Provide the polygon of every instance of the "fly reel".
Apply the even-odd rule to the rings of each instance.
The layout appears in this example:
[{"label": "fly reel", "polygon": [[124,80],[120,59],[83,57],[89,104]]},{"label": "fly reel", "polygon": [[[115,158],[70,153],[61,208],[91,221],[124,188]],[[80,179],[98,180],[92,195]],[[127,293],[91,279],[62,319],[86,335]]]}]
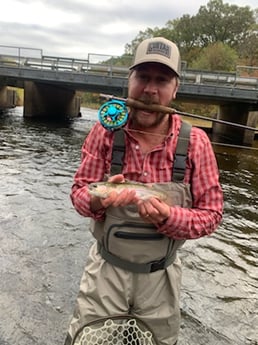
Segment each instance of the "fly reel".
[{"label": "fly reel", "polygon": [[103,127],[107,129],[112,131],[119,128],[123,127],[126,123],[128,119],[128,111],[125,102],[114,99],[109,101],[105,103],[99,108],[98,113],[98,118]]}]

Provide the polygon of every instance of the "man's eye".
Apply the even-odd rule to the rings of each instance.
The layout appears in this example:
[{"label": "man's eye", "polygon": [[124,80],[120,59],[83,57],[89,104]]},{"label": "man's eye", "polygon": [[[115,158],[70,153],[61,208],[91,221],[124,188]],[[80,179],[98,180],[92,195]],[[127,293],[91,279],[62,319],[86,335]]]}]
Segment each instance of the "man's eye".
[{"label": "man's eye", "polygon": [[138,76],[140,80],[145,81],[146,81],[148,80],[148,76],[146,75],[140,75]]},{"label": "man's eye", "polygon": [[157,81],[160,83],[164,83],[169,82],[169,79],[168,78],[164,76],[165,77],[159,77]]}]

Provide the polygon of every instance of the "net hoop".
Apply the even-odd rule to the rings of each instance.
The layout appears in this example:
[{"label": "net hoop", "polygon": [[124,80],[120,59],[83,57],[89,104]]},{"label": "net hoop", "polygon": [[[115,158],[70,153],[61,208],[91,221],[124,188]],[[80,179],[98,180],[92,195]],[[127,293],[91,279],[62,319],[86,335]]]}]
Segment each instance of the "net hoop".
[{"label": "net hoop", "polygon": [[83,325],[76,333],[72,345],[158,345],[158,343],[153,332],[147,324],[140,319],[132,316],[133,315],[125,315],[123,316],[116,316],[101,318]]}]

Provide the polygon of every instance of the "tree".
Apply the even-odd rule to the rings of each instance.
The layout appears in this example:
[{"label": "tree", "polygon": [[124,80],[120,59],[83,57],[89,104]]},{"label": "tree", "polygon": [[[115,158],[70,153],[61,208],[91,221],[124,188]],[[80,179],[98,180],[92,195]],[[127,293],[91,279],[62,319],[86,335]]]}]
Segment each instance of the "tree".
[{"label": "tree", "polygon": [[144,31],[140,31],[136,37],[132,40],[131,44],[127,43],[125,47],[125,54],[129,55],[133,55],[136,48],[139,43],[145,39],[150,38],[155,36],[154,31],[155,33],[155,29],[148,28]]},{"label": "tree", "polygon": [[227,45],[221,42],[217,42],[210,45],[202,50],[200,54],[192,63],[191,67],[198,69],[218,71],[234,71],[236,66],[236,62],[238,58],[236,51]]},{"label": "tree", "polygon": [[254,12],[247,6],[243,7],[239,7],[235,5],[223,4],[223,0],[212,0],[205,6],[201,6],[195,18],[199,28],[199,42],[201,46],[207,46],[216,42],[220,42],[225,43],[232,47],[238,47],[246,38],[250,29],[255,23]]},{"label": "tree", "polygon": [[193,61],[197,62],[195,57],[200,55],[203,49],[218,42],[220,42],[236,50],[239,55],[245,58],[248,56],[252,64],[257,63],[257,30],[257,20],[258,10],[252,11],[249,6],[239,7],[235,5],[224,4],[222,0],[210,0],[206,6],[201,6],[197,14],[193,16],[186,14],[179,18],[173,20],[169,20],[163,28],[147,28],[145,31],[141,31],[131,43],[126,45],[126,52],[130,54],[134,53],[136,45],[146,38],[161,36],[172,40],[178,45],[182,56],[182,60],[186,60],[188,65]]},{"label": "tree", "polygon": [[247,64],[250,66],[257,66],[258,64],[258,9],[256,9],[255,14],[255,23],[250,29],[247,33],[245,39],[239,44],[238,48],[238,52],[241,58],[245,59]]}]

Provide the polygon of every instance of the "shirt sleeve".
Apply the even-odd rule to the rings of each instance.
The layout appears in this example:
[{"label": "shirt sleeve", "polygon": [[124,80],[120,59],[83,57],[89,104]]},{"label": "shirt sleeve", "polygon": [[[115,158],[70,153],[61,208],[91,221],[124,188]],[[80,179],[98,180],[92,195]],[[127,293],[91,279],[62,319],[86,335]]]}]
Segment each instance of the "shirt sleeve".
[{"label": "shirt sleeve", "polygon": [[98,181],[102,181],[107,171],[107,162],[106,158],[108,158],[110,143],[109,133],[98,123],[97,123],[87,136],[83,144],[81,152],[81,162],[79,167],[74,176],[74,183],[71,192],[71,198],[73,205],[77,212],[83,216],[92,218],[96,220],[101,220],[104,218],[105,210],[103,209],[93,213],[90,208],[90,195],[88,192],[88,184]]},{"label": "shirt sleeve", "polygon": [[193,239],[208,235],[215,231],[222,219],[223,205],[223,194],[219,179],[219,172],[215,155],[209,139],[205,132],[197,128],[193,128],[192,131],[188,153],[187,170],[185,178],[185,183],[190,183],[193,200],[192,208],[184,208],[179,206],[171,207],[170,215],[166,222],[158,227],[158,231],[174,239]]}]

